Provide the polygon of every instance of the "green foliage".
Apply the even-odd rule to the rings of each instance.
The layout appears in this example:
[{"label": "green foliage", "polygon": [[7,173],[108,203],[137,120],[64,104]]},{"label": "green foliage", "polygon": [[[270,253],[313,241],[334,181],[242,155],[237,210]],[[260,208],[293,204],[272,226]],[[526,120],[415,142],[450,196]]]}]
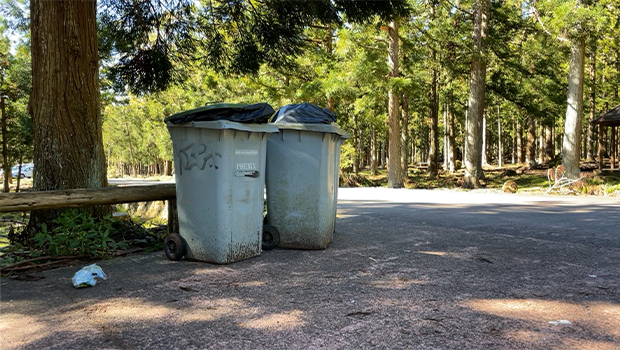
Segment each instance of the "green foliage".
[{"label": "green foliage", "polygon": [[32,239],[36,247],[45,251],[51,255],[78,255],[105,256],[118,247],[117,243],[110,237],[115,233],[114,220],[107,216],[99,220],[77,209],[71,209],[66,211],[53,221],[50,226],[51,230],[44,222],[41,226],[41,231],[35,234]]}]

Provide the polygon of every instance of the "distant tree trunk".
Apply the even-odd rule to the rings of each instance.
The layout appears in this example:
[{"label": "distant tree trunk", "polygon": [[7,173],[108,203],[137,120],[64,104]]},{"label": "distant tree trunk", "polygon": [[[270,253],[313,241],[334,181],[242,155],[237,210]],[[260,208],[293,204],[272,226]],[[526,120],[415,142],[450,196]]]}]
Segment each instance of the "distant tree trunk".
[{"label": "distant tree trunk", "polygon": [[521,120],[517,120],[516,131],[516,139],[517,157],[517,161],[520,165],[521,164],[525,163],[525,154],[523,144],[523,123]]},{"label": "distant tree trunk", "polygon": [[527,121],[527,133],[526,142],[527,140],[526,149],[526,163],[529,169],[533,169],[536,165],[536,132],[535,121],[532,116],[528,116]]},{"label": "distant tree trunk", "polygon": [[19,160],[18,175],[16,181],[16,187],[15,191],[16,193],[20,192],[21,178],[22,169],[23,161],[23,155],[20,154]]},{"label": "distant tree trunk", "polygon": [[546,147],[545,138],[545,129],[543,125],[539,121],[540,127],[540,131],[538,137],[538,149],[539,157],[538,155],[539,163],[540,164],[544,164],[546,161],[546,150],[545,145]]},{"label": "distant tree trunk", "polygon": [[611,129],[610,138],[610,167],[612,170],[615,169],[616,165],[617,143],[617,135],[616,131],[617,131],[615,126],[611,126],[610,129]]},{"label": "distant tree trunk", "polygon": [[11,177],[11,165],[8,158],[8,150],[7,137],[8,133],[7,128],[7,119],[5,107],[5,95],[0,95],[1,121],[2,142],[3,174],[3,192],[9,192],[10,190],[9,182]]},{"label": "distant tree trunk", "polygon": [[402,107],[401,128],[401,156],[402,176],[405,181],[408,175],[408,168],[409,164],[408,157],[408,146],[410,138],[409,133],[409,105],[407,95],[403,93],[401,103]]},{"label": "distant tree trunk", "polygon": [[479,180],[484,178],[481,161],[482,145],[482,120],[484,112],[485,85],[486,73],[486,63],[484,59],[484,52],[483,43],[487,31],[489,8],[489,0],[476,0],[474,7],[474,25],[473,34],[474,52],[471,67],[471,78],[469,100],[469,113],[466,142],[466,156],[465,163],[466,169],[463,188],[478,188],[480,184]]},{"label": "distant tree trunk", "polygon": [[486,111],[484,114],[483,112],[482,131],[482,165],[488,165],[488,155],[487,150],[488,152],[487,135],[486,115]]},{"label": "distant tree trunk", "polygon": [[[438,125],[439,102],[438,93],[438,82],[439,78],[438,69],[437,51],[433,43],[430,44],[431,72],[431,85],[429,102],[430,101],[429,111],[431,124],[430,127],[430,138],[429,161],[428,173],[429,177],[437,177],[439,164],[438,163],[439,144]],[[430,15],[431,21],[435,21],[435,9],[438,1],[432,0],[430,6]]]},{"label": "distant tree trunk", "polygon": [[[438,159],[439,147],[438,123],[439,103],[437,90],[438,84],[438,73],[436,68],[431,68],[431,77],[430,105],[429,111],[431,124],[430,125],[430,132],[429,139],[430,143],[429,148],[429,158],[428,177],[437,177],[438,173]],[[436,59],[436,50],[433,49],[431,54],[433,62]]]},{"label": "distant tree trunk", "polygon": [[563,144],[563,152],[562,163],[565,168],[565,176],[569,179],[578,179],[580,175],[580,170],[581,122],[583,106],[584,57],[585,45],[583,40],[575,40],[571,42],[571,56],[569,66],[569,79],[567,99],[567,105]]},{"label": "distant tree trunk", "polygon": [[498,167],[502,169],[503,161],[503,155],[502,134],[501,118],[500,113],[500,108],[498,104],[497,108],[498,114],[498,143]]},{"label": "distant tree trunk", "polygon": [[604,137],[605,135],[605,126],[599,124],[598,129],[598,166],[601,171],[604,167],[605,143]]},{"label": "distant tree trunk", "polygon": [[555,153],[554,155],[553,134],[553,130],[551,125],[546,125],[544,126],[545,134],[545,144],[546,158],[550,161],[554,159]]},{"label": "distant tree trunk", "polygon": [[[32,58],[32,90],[29,106],[33,122],[34,150],[34,162],[37,170],[34,174],[33,189],[39,191],[78,188],[98,188],[107,186],[105,155],[102,140],[102,126],[98,68],[96,1],[44,1],[30,0]],[[41,223],[49,221],[59,215],[58,211],[44,210],[31,212],[28,233],[36,232]],[[109,207],[95,207],[90,212],[99,216],[109,212]]]},{"label": "distant tree trunk", "polygon": [[360,155],[358,151],[358,146],[360,135],[359,137],[360,132],[358,127],[357,118],[354,114],[353,119],[353,123],[354,125],[352,139],[355,150],[354,156],[353,159],[353,167],[352,172],[356,174],[359,172],[360,168]]},{"label": "distant tree trunk", "polygon": [[376,127],[372,126],[370,131],[371,135],[371,171],[372,175],[377,175],[378,173],[378,160],[379,162],[378,151],[377,138],[375,128]]},{"label": "distant tree trunk", "polygon": [[454,173],[455,169],[456,151],[455,128],[455,119],[451,103],[448,106],[448,122],[449,134],[448,138],[449,142],[449,167],[450,173]]},{"label": "distant tree trunk", "polygon": [[[400,188],[404,187],[404,182],[402,174],[401,161],[401,139],[399,97],[394,88],[390,88],[388,94],[389,102],[388,106],[389,132],[389,153],[388,176],[388,187],[393,188]],[[392,21],[389,26],[388,31],[389,37],[388,41],[390,45],[388,49],[389,53],[390,77],[394,78],[399,76],[399,26],[397,21]]]},{"label": "distant tree trunk", "polygon": [[443,169],[448,172],[449,167],[448,162],[449,164],[449,146],[450,148],[448,137],[449,130],[447,112],[448,114],[448,109],[447,105],[444,105],[443,116],[444,133],[443,134]]}]

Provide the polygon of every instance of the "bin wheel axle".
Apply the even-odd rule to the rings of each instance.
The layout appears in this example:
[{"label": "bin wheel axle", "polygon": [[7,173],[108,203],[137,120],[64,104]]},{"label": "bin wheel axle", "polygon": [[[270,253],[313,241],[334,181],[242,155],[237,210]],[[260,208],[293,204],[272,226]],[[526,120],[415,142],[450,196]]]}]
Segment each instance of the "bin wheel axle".
[{"label": "bin wheel axle", "polygon": [[175,261],[181,260],[185,254],[186,250],[186,245],[184,239],[177,233],[170,233],[165,237],[164,242],[164,250],[166,255],[170,260]]},{"label": "bin wheel axle", "polygon": [[278,230],[274,226],[270,225],[263,225],[262,246],[262,250],[270,250],[278,246],[280,242],[280,236]]}]

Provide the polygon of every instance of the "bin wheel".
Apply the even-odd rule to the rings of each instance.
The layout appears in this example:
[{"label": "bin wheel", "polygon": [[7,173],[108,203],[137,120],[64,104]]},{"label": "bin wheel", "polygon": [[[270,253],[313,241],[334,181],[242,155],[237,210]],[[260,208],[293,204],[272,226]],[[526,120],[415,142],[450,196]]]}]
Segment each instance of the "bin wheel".
[{"label": "bin wheel", "polygon": [[166,255],[170,260],[174,261],[178,261],[182,259],[185,254],[186,246],[185,242],[181,236],[177,233],[170,233],[165,237],[164,242],[164,250]]},{"label": "bin wheel", "polygon": [[262,248],[264,250],[270,250],[278,246],[280,241],[280,236],[278,230],[274,226],[270,225],[263,225]]}]

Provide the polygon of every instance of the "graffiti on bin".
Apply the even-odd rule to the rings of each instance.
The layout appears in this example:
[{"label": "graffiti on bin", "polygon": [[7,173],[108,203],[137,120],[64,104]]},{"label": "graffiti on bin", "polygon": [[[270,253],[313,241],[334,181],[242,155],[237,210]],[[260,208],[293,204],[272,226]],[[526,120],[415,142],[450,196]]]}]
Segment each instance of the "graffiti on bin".
[{"label": "graffiti on bin", "polygon": [[179,150],[180,166],[180,173],[182,176],[183,170],[189,171],[196,166],[199,170],[204,170],[207,164],[209,163],[209,168],[219,169],[216,162],[216,157],[222,158],[221,154],[210,151],[208,152],[209,148],[204,144],[196,144],[192,143],[184,147]]}]

